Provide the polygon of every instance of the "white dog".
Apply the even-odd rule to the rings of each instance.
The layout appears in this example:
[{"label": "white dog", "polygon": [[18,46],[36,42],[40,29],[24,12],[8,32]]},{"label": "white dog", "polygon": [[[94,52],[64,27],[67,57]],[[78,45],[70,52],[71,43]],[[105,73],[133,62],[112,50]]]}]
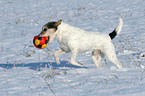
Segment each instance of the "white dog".
[{"label": "white dog", "polygon": [[121,31],[123,23],[122,19],[120,17],[119,22],[119,23],[115,30],[111,33],[109,35],[107,34],[96,32],[87,32],[79,28],[74,27],[67,24],[61,22],[61,20],[60,20],[57,22],[49,22],[43,26],[41,33],[38,35],[41,37],[45,36],[49,37],[49,42],[47,43],[51,43],[54,39],[55,38],[57,39],[60,45],[61,50],[54,52],[54,56],[57,64],[60,64],[59,55],[62,54],[66,53],[71,52],[71,58],[70,60],[71,64],[78,66],[82,66],[82,64],[77,62],[75,60],[78,53],[82,53],[88,51],[92,51],[92,56],[93,60],[97,67],[101,67],[101,53],[103,52],[108,58],[111,61],[120,69],[122,69],[122,65],[118,60],[116,56],[116,55],[115,51],[114,46],[111,41],[111,39],[112,39]]}]

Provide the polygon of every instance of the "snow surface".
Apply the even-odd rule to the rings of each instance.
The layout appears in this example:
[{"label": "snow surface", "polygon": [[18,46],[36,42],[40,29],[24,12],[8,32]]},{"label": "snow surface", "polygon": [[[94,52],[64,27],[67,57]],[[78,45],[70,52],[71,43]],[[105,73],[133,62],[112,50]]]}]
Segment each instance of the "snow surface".
[{"label": "snow surface", "polygon": [[[144,50],[145,42],[145,0],[0,0],[0,96],[145,96],[145,48]],[[59,43],[55,40],[50,45],[49,43],[48,48],[41,50],[35,48],[32,43],[33,37],[38,34],[41,30],[42,26],[49,21],[62,19],[66,23],[76,26],[83,29],[87,31],[96,31],[103,32],[109,34],[117,25],[119,17],[122,17],[124,22],[123,28],[119,35],[112,41],[116,48],[117,55],[119,59],[123,64],[123,70],[119,70],[105,57],[102,61],[102,68],[98,69],[92,61],[91,56],[91,52],[82,53],[77,56],[77,61],[81,62],[84,66],[83,68],[71,65],[69,62],[70,54],[67,54],[60,56],[61,60],[61,64],[57,65],[54,59],[53,54],[54,51],[59,49]]]}]

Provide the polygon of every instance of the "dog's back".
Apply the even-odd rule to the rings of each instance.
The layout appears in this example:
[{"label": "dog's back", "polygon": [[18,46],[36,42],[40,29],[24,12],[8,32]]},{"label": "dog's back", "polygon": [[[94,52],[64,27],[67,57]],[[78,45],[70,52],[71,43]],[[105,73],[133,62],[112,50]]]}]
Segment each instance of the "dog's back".
[{"label": "dog's back", "polygon": [[105,43],[105,45],[109,42],[111,42],[111,40],[109,36],[110,35],[108,35],[104,33],[95,32],[91,32],[85,31],[79,28],[77,28],[73,26],[68,25],[68,24],[63,23],[59,26],[58,31],[58,36],[55,37],[58,39],[58,40],[60,44],[60,45],[64,45],[60,47],[68,47],[69,50],[69,47],[74,47],[78,49],[78,53],[79,52],[83,53],[82,52],[95,50],[96,48],[98,49],[102,49],[99,47],[103,47],[104,45]]}]

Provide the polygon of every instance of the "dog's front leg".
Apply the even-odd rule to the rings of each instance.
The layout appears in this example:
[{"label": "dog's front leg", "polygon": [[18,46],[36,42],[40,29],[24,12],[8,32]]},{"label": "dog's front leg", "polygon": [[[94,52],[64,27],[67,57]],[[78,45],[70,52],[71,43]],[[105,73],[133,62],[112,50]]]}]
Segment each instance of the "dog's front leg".
[{"label": "dog's front leg", "polygon": [[77,54],[77,50],[71,50],[71,64],[74,65],[83,67],[83,65],[82,64],[75,61]]},{"label": "dog's front leg", "polygon": [[57,50],[59,51],[55,51],[54,54],[55,59],[57,64],[61,64],[60,63],[59,55],[62,54],[66,53],[66,52],[62,50]]}]

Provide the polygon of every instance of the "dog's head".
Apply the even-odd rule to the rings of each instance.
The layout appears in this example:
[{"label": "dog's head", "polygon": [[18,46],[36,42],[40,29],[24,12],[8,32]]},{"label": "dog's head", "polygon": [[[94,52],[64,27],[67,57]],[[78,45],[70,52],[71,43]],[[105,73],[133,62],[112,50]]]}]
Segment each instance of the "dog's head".
[{"label": "dog's head", "polygon": [[56,33],[57,30],[59,25],[60,25],[62,20],[57,21],[59,22],[49,22],[42,27],[42,31],[41,32],[38,36],[43,37],[48,37],[49,39],[48,43],[51,43],[55,37]]}]

